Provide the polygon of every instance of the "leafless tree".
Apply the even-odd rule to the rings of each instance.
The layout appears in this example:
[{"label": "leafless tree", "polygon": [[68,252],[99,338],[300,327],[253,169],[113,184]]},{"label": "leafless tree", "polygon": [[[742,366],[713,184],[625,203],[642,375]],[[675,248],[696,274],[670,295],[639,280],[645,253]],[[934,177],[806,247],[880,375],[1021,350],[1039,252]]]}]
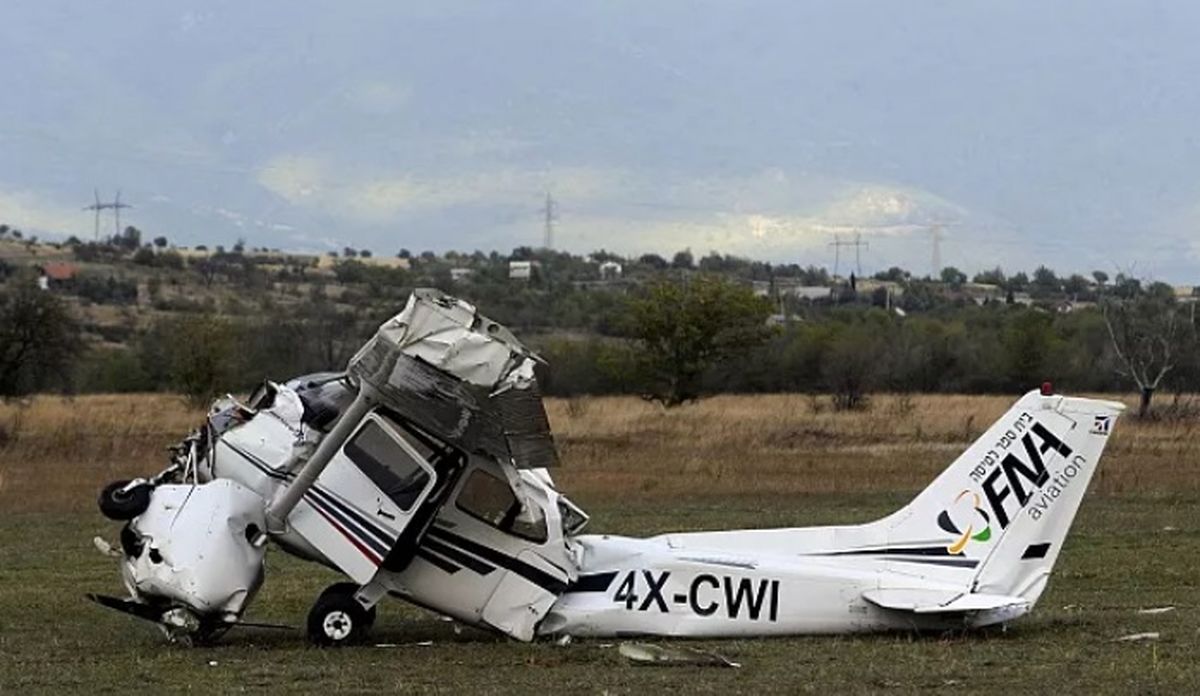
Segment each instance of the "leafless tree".
[{"label": "leafless tree", "polygon": [[1106,300],[1102,305],[1103,316],[1118,363],[1117,373],[1135,381],[1140,393],[1138,416],[1144,418],[1150,416],[1151,400],[1165,378],[1175,367],[1182,352],[1194,336],[1193,315],[1180,306],[1168,292],[1153,292],[1153,285],[1150,291],[1142,291],[1131,297]]}]

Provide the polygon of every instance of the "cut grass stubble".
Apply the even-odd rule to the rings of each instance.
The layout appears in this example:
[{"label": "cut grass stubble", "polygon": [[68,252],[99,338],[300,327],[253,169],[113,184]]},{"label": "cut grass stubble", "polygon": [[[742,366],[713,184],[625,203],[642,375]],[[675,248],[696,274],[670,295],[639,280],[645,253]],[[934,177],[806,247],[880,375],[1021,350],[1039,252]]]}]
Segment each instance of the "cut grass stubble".
[{"label": "cut grass stubble", "polygon": [[[422,610],[395,601],[382,605],[375,640],[401,647],[319,651],[307,646],[300,631],[235,630],[216,648],[193,649],[165,646],[156,632],[82,601],[84,591],[121,593],[115,565],[89,548],[92,535],[114,539],[117,528],[94,510],[95,493],[108,480],[156,472],[165,462],[165,449],[204,417],[175,396],[39,397],[24,405],[0,404],[0,540],[0,692],[202,690],[480,692],[751,692],[760,693],[964,690],[975,692],[1195,692],[1200,686],[1195,659],[1200,615],[1192,599],[1200,583],[1196,423],[1120,421],[1046,594],[1036,611],[1006,632],[937,637],[898,635],[700,642],[746,665],[739,670],[631,668],[605,642],[578,641],[568,646],[519,644],[471,629],[460,632]],[[907,501],[1012,404],[1011,397],[878,396],[867,413],[833,413],[801,395],[722,396],[669,411],[629,397],[550,400],[548,409],[565,465],[554,474],[557,484],[593,516],[592,531],[640,535],[669,531],[860,522],[886,513]],[[313,598],[336,574],[272,550],[266,584],[251,610],[251,619],[300,626]],[[1112,643],[1119,635],[1150,631],[1162,635],[1154,644]],[[1164,614],[1139,615],[1137,608],[1164,605],[1178,607]]]}]

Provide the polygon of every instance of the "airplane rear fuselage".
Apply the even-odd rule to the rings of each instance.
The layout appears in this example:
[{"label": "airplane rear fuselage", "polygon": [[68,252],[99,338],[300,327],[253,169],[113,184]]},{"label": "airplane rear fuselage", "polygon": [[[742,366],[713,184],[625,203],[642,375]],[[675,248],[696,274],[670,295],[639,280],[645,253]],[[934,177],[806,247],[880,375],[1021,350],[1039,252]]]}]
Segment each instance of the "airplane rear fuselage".
[{"label": "airplane rear fuselage", "polygon": [[[976,627],[1013,620],[1029,607],[1000,609],[967,615],[905,614],[882,608],[863,599],[864,592],[890,587],[920,587],[950,594],[963,594],[964,585],[920,577],[923,566],[934,559],[794,554],[789,556],[673,548],[669,536],[645,539],[589,535],[572,540],[584,549],[579,581],[557,601],[539,628],[540,634],[603,637],[646,635],[707,637],[855,633],[890,630],[934,630]],[[757,531],[743,531],[746,548],[754,548]]]}]

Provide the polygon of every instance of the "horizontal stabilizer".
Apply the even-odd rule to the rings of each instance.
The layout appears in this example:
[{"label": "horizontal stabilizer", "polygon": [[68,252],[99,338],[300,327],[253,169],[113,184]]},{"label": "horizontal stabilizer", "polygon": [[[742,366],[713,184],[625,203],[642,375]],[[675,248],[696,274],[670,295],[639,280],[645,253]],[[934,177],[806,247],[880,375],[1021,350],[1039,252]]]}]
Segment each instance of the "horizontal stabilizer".
[{"label": "horizontal stabilizer", "polygon": [[1020,597],[991,594],[966,593],[955,590],[923,589],[919,588],[890,588],[888,589],[869,590],[863,593],[863,598],[869,602],[883,608],[920,614],[955,613],[998,610],[1008,608],[1026,608],[1030,602]]}]

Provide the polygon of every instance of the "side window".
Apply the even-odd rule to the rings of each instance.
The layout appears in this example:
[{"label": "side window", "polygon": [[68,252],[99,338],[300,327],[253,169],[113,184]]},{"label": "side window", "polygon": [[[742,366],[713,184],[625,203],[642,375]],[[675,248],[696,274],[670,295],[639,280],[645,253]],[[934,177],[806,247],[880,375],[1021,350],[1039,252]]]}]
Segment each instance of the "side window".
[{"label": "side window", "polygon": [[429,482],[429,474],[375,421],[368,421],[345,446],[344,451],[354,464],[403,511],[409,512]]},{"label": "side window", "polygon": [[545,519],[541,516],[534,522],[518,519],[521,510],[520,505],[507,482],[483,470],[475,469],[469,474],[458,495],[456,503],[460,510],[500,530],[537,543],[544,543],[547,539],[547,531]]}]

